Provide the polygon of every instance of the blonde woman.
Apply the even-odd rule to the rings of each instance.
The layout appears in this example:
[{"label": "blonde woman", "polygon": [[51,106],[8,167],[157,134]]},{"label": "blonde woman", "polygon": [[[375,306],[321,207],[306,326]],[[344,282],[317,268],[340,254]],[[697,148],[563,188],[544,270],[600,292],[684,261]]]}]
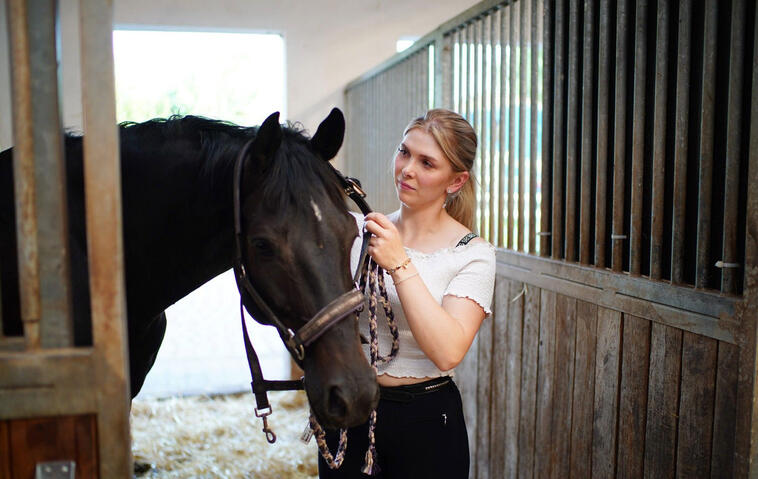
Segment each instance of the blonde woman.
[{"label": "blonde woman", "polygon": [[[448,110],[434,109],[409,123],[395,154],[393,164],[395,187],[401,207],[388,215],[377,213],[356,217],[360,232],[364,228],[373,234],[367,252],[385,271],[385,281],[400,333],[400,349],[396,359],[377,368],[381,399],[377,410],[375,478],[468,478],[469,452],[460,394],[452,378],[454,369],[464,358],[485,318],[490,315],[495,273],[495,255],[493,246],[472,233],[475,210],[474,180],[472,171],[478,139],[470,124],[458,114]],[[319,463],[320,478],[360,478],[368,441],[368,425],[349,429],[347,455],[340,469],[330,470],[321,457]],[[389,353],[392,339],[386,328],[379,328],[380,354]],[[357,262],[361,241],[357,238],[352,253],[353,268]],[[336,430],[328,433],[328,443],[334,449],[337,444]],[[363,317],[360,324],[361,332],[368,337],[367,319]]]}]

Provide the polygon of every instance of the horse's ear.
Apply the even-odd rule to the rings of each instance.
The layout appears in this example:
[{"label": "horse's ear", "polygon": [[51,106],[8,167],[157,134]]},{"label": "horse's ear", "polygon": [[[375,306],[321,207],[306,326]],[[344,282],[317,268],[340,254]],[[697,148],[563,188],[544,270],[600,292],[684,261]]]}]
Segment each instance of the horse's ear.
[{"label": "horse's ear", "polygon": [[338,152],[343,142],[345,127],[345,120],[342,112],[337,108],[333,108],[327,118],[321,122],[315,134],[310,141],[312,148],[316,152],[326,161],[331,160]]},{"label": "horse's ear", "polygon": [[274,154],[281,144],[282,136],[282,130],[279,121],[279,112],[274,112],[267,118],[259,128],[253,142],[250,147],[249,154],[252,159],[255,166],[260,171],[266,170],[273,158]]}]

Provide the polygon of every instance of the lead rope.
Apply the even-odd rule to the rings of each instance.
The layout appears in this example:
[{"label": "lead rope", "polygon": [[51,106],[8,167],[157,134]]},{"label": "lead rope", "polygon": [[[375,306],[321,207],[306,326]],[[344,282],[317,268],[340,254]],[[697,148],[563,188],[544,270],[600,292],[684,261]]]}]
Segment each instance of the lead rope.
[{"label": "lead rope", "polygon": [[[384,281],[384,270],[369,257],[366,262],[360,279],[359,290],[367,293],[369,300],[368,306],[369,316],[370,348],[370,363],[375,372],[377,372],[377,365],[391,361],[396,356],[399,349],[399,336],[393,313],[389,301]],[[340,429],[340,436],[338,448],[334,456],[330,453],[326,440],[324,431],[311,411],[309,422],[310,429],[315,436],[319,450],[329,468],[336,469],[340,467],[344,459],[347,446],[347,429]],[[380,471],[376,461],[375,430],[377,412],[375,408],[370,414],[369,423],[369,446],[365,456],[365,462],[361,471],[368,475],[375,475]],[[387,357],[379,355],[377,321],[377,292],[379,301],[383,307],[392,339],[392,347]],[[362,312],[362,308],[356,312],[356,318]],[[309,435],[305,440],[310,439]]]}]

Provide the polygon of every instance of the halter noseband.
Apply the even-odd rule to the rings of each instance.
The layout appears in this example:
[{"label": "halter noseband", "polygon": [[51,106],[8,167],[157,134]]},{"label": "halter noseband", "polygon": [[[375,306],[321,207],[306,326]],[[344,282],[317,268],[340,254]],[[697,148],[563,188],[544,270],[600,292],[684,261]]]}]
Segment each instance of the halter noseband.
[{"label": "halter noseband", "polygon": [[[267,391],[295,390],[304,389],[303,380],[266,380],[263,376],[259,359],[250,340],[244,317],[243,307],[245,293],[264,317],[258,319],[263,319],[276,328],[288,351],[298,365],[302,368],[305,355],[305,349],[338,322],[361,308],[364,303],[364,296],[357,286],[360,274],[364,270],[370,233],[364,231],[359,264],[353,281],[356,287],[334,299],[297,331],[288,328],[269,307],[254,287],[248,276],[244,256],[243,241],[241,193],[244,161],[252,140],[248,140],[240,151],[235,161],[233,183],[235,243],[234,273],[240,296],[240,312],[246,352],[252,379],[251,386],[256,399],[255,415],[263,419],[264,427],[268,442],[272,443],[276,441],[276,436],[268,427],[266,416],[272,413],[267,396]],[[372,211],[364,199],[366,195],[357,180],[345,176],[327,162],[337,177],[346,195],[352,199],[365,215]]]}]

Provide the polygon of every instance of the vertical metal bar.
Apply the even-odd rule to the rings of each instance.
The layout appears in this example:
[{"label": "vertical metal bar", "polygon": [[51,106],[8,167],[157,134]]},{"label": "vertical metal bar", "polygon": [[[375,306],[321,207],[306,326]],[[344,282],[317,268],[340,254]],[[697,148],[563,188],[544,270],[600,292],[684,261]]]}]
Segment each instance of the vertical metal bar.
[{"label": "vertical metal bar", "polygon": [[467,113],[468,109],[468,83],[467,79],[468,75],[467,71],[468,59],[468,32],[469,24],[460,30],[459,41],[460,41],[459,50],[459,112],[464,118],[468,117]]},{"label": "vertical metal bar", "polygon": [[498,210],[497,210],[499,182],[497,176],[499,158],[497,146],[499,142],[499,126],[496,113],[499,92],[498,87],[498,45],[500,41],[498,36],[499,30],[498,21],[500,17],[499,12],[495,11],[490,14],[490,38],[489,42],[490,48],[490,84],[489,93],[490,97],[489,112],[489,134],[490,138],[489,163],[489,182],[488,186],[489,196],[489,242],[496,244]]},{"label": "vertical metal bar", "polygon": [[[477,137],[481,143],[485,132],[483,119],[484,95],[484,77],[485,73],[484,62],[484,31],[486,30],[483,18],[481,18],[476,21],[478,36],[476,47],[476,64],[475,68],[476,82],[476,98],[475,109],[477,117],[476,122]],[[485,235],[486,215],[486,199],[484,177],[484,167],[486,159],[485,149],[477,148],[478,162],[476,171],[479,179],[479,204],[478,213],[479,219],[478,230]]]},{"label": "vertical metal bar", "polygon": [[[381,158],[378,157],[378,145],[381,140],[381,135],[383,131],[379,115],[379,103],[378,99],[379,91],[379,77],[377,76],[370,80],[371,100],[370,98],[371,130],[371,138],[369,144],[369,161],[373,161],[377,164],[381,164]],[[384,208],[383,200],[377,187],[378,178],[372,177],[370,182],[371,190],[378,199],[380,204],[379,208]]]},{"label": "vertical metal bar", "polygon": [[[398,69],[382,71],[382,90],[380,99],[381,103],[381,112],[382,121],[385,126],[385,130],[384,141],[380,144],[381,148],[380,155],[384,160],[391,146],[394,146],[402,132],[398,130],[403,128],[399,124],[398,118],[401,112],[389,107],[389,102],[393,95],[393,90],[400,90],[399,76]],[[416,94],[414,82],[407,82],[410,92],[405,110],[405,116],[416,114]],[[380,175],[380,186],[385,198],[387,206],[386,210],[390,211],[391,198],[389,193],[384,193],[389,191],[389,187],[387,175]],[[403,66],[404,69],[409,69],[409,64],[406,62]]]},{"label": "vertical metal bar", "polygon": [[508,5],[500,11],[500,30],[501,52],[500,79],[500,104],[499,113],[500,133],[499,164],[498,213],[499,217],[498,224],[498,247],[506,247],[508,231],[507,224],[509,213],[506,208],[506,183],[506,165],[510,160],[510,144],[507,140],[507,128],[506,118],[508,106],[507,101],[507,86],[508,70],[510,66],[510,46],[507,41],[507,29],[512,6]]},{"label": "vertical metal bar", "polygon": [[527,0],[521,0],[519,4],[520,15],[519,36],[519,57],[520,61],[519,82],[519,169],[518,223],[519,225],[517,237],[518,250],[524,252],[527,248],[524,241],[527,222],[528,193],[526,189],[527,181],[527,165],[526,131],[528,127],[526,120],[526,113],[529,109],[526,105],[528,100],[526,88],[529,58],[526,52],[528,25],[528,17],[529,13],[527,8],[529,4]]},{"label": "vertical metal bar", "polygon": [[459,29],[454,32],[453,56],[454,60],[452,66],[454,70],[453,97],[454,95],[454,108],[456,112],[461,113],[462,101],[461,102],[462,94],[461,84],[462,82],[461,62],[463,45],[462,44],[461,30]]},{"label": "vertical metal bar", "polygon": [[99,0],[80,0],[80,26],[84,135],[84,167],[85,195],[94,349],[98,359],[94,362],[101,368],[97,373],[100,379],[99,395],[98,434],[101,477],[129,477],[132,473],[128,405],[129,401],[126,356],[126,315],[121,217],[121,186],[119,160],[119,143],[116,125],[114,74],[112,51],[112,3]]},{"label": "vertical metal bar", "polygon": [[609,45],[611,22],[609,7],[609,0],[600,0],[599,10],[598,61],[598,84],[597,104],[596,175],[595,226],[595,255],[594,262],[595,266],[603,268],[606,266],[606,219],[608,200],[606,196],[607,189],[608,145],[609,131],[608,127],[610,120],[608,112],[609,108],[609,93],[611,45]]},{"label": "vertical metal bar", "polygon": [[456,112],[461,113],[462,109],[462,91],[461,87],[462,79],[462,70],[461,66],[462,50],[463,47],[462,42],[461,30],[459,29],[454,32],[453,56],[454,55],[453,67],[455,71],[453,79],[454,79],[453,91],[454,99],[454,107]]},{"label": "vertical metal bar", "polygon": [[552,216],[549,211],[552,200],[550,193],[552,186],[550,180],[552,176],[552,164],[554,156],[551,146],[553,119],[553,99],[551,95],[553,82],[554,46],[553,42],[554,36],[552,25],[554,14],[553,2],[549,0],[543,3],[542,26],[543,30],[542,47],[543,82],[542,95],[542,130],[541,173],[541,210],[540,233],[540,256],[551,256]]},{"label": "vertical metal bar", "polygon": [[[387,71],[388,77],[388,94],[385,98],[385,102],[387,115],[392,117],[393,125],[398,126],[409,121],[413,117],[423,114],[425,110],[421,111],[421,104],[420,99],[421,95],[421,78],[416,54],[404,62],[401,68],[393,68]],[[398,84],[407,84],[410,88],[412,101],[409,102],[409,107],[403,119],[399,118],[399,111],[391,107],[390,102],[394,94],[398,89]]]},{"label": "vertical metal bar", "polygon": [[453,95],[452,90],[453,80],[452,76],[453,60],[453,48],[452,35],[440,35],[435,42],[434,53],[435,57],[434,62],[434,103],[431,108],[438,108],[453,109]]},{"label": "vertical metal bar", "polygon": [[684,279],[684,252],[686,205],[687,168],[689,133],[690,73],[691,57],[691,46],[692,0],[681,0],[679,6],[676,96],[674,161],[672,212],[673,225],[672,232],[671,281],[675,283],[682,283]]},{"label": "vertical metal bar", "polygon": [[27,26],[27,2],[20,0],[8,0],[8,15],[12,64],[12,88],[14,128],[14,179],[17,239],[21,312],[27,349],[35,349],[40,347],[39,324],[41,313],[36,201],[35,195],[34,144],[31,77],[30,66],[30,47]]},{"label": "vertical metal bar", "polygon": [[635,36],[633,112],[632,145],[631,196],[630,260],[630,273],[636,275],[641,274],[642,220],[644,152],[645,110],[645,92],[647,52],[646,47],[647,23],[646,19],[648,4],[647,0],[637,0],[636,4],[635,25]]},{"label": "vertical metal bar", "polygon": [[581,133],[578,128],[579,108],[578,95],[580,91],[579,74],[579,39],[580,35],[579,28],[579,0],[569,0],[569,36],[568,41],[569,45],[568,62],[568,113],[566,125],[567,132],[566,145],[566,173],[565,196],[565,260],[570,261],[576,261],[576,223],[577,201],[576,181],[578,148],[578,137]]},{"label": "vertical metal bar", "polygon": [[[580,159],[581,169],[580,204],[579,261],[583,264],[590,264],[592,259],[590,252],[592,241],[590,228],[592,207],[591,201],[593,149],[593,116],[594,106],[593,101],[594,89],[596,84],[593,77],[594,73],[594,44],[596,36],[594,24],[594,1],[584,1],[584,19],[582,75],[581,150]],[[598,204],[603,198],[602,193],[597,191],[596,196]]]},{"label": "vertical metal bar", "polygon": [[493,162],[492,150],[493,138],[491,134],[492,128],[492,108],[493,86],[491,80],[494,69],[492,62],[492,37],[491,33],[493,26],[492,15],[486,15],[482,20],[483,39],[482,48],[482,82],[483,86],[482,103],[482,136],[479,141],[482,151],[482,160],[481,177],[478,179],[482,185],[483,203],[486,207],[482,212],[482,235],[487,241],[492,242],[492,236],[491,232],[493,227],[491,219],[494,211],[491,192],[492,188],[492,179],[489,172]]},{"label": "vertical metal bar", "polygon": [[[382,135],[384,134],[380,119],[379,103],[378,99],[379,95],[379,75],[378,75],[369,80],[371,84],[371,114],[372,118],[371,139],[369,143],[369,161],[374,161],[379,165],[381,160],[378,155],[379,148],[378,146],[382,139]],[[372,176],[369,182],[370,186],[369,195],[373,193],[377,197],[379,205],[377,208],[385,208],[384,200],[378,187],[378,183],[380,175],[376,175],[377,177]],[[383,212],[388,210],[379,210]]]},{"label": "vertical metal bar", "polygon": [[711,210],[713,160],[714,150],[714,126],[715,104],[716,64],[718,21],[718,0],[706,0],[705,9],[703,60],[703,73],[699,156],[700,160],[699,171],[696,273],[695,284],[696,288],[704,288],[708,286],[711,266],[710,253]]},{"label": "vertical metal bar", "polygon": [[[367,138],[365,144],[365,157],[360,160],[366,169],[368,163],[377,160],[373,155],[373,145],[375,144],[377,132],[375,103],[374,99],[375,95],[375,82],[373,78],[365,81],[367,93]],[[369,195],[373,193],[373,175],[367,176],[365,180],[366,190]]]},{"label": "vertical metal bar", "polygon": [[[372,85],[372,108],[374,120],[374,137],[371,143],[371,158],[380,165],[382,159],[380,153],[384,138],[387,132],[381,116],[381,96],[382,78],[380,74],[371,79]],[[376,196],[379,198],[382,211],[387,211],[387,203],[380,187],[380,182],[383,175],[378,175],[371,183]]]},{"label": "vertical metal bar", "polygon": [[468,59],[469,64],[467,69],[468,79],[468,110],[469,120],[476,131],[476,79],[477,79],[475,71],[476,67],[476,37],[475,33],[476,25],[473,21],[468,27],[468,46],[469,50]]},{"label": "vertical metal bar", "polygon": [[433,74],[430,76],[430,55],[433,54],[431,45],[419,51],[418,58],[418,63],[423,81],[421,85],[421,90],[423,94],[423,98],[420,98],[422,109],[424,113],[430,109],[430,99],[429,101],[430,94],[433,88],[430,88],[430,83],[433,79]]},{"label": "vertical metal bar", "polygon": [[661,279],[661,274],[665,181],[667,114],[667,95],[669,51],[668,44],[669,2],[659,2],[657,13],[656,54],[653,143],[651,232],[650,255],[650,278],[655,279]]},{"label": "vertical metal bar", "polygon": [[416,101],[418,114],[420,115],[424,113],[428,110],[428,73],[427,69],[428,63],[428,54],[427,50],[423,49],[413,57],[413,66],[416,74],[405,80],[416,82],[417,88],[417,96]]},{"label": "vertical metal bar", "polygon": [[626,142],[626,96],[627,72],[628,68],[626,60],[628,53],[627,37],[628,33],[628,21],[627,0],[619,0],[617,6],[616,31],[616,57],[614,116],[614,158],[613,181],[612,246],[612,271],[621,271],[623,266],[624,239],[628,236],[624,235],[624,218]]},{"label": "vertical metal bar", "polygon": [[553,103],[554,107],[553,128],[553,168],[552,257],[556,259],[561,259],[563,255],[564,227],[563,221],[564,183],[564,156],[566,152],[564,115],[565,107],[566,59],[564,51],[564,46],[566,42],[565,21],[565,0],[557,0],[555,4],[555,29],[554,92]]},{"label": "vertical metal bar", "polygon": [[742,126],[744,122],[741,114],[743,106],[743,67],[745,59],[745,24],[746,6],[744,0],[733,0],[732,4],[731,33],[729,53],[729,72],[726,155],[724,198],[723,242],[721,259],[723,267],[722,272],[721,292],[727,294],[736,294],[736,276],[741,270],[732,266],[738,264],[737,253],[737,239],[739,184],[739,168],[741,157],[742,135]]},{"label": "vertical metal bar", "polygon": [[541,36],[540,24],[541,16],[539,0],[532,0],[531,4],[530,67],[530,78],[529,83],[531,112],[530,117],[530,168],[529,223],[528,250],[529,254],[537,254],[537,216],[539,212],[537,202],[538,168],[538,131],[539,125],[537,119],[541,102],[539,96],[540,85],[538,76],[540,70],[538,64],[538,47]]},{"label": "vertical metal bar", "polygon": [[509,145],[508,178],[508,195],[507,199],[508,211],[508,228],[507,247],[517,251],[516,235],[517,221],[515,199],[516,190],[515,185],[516,165],[518,161],[520,146],[516,144],[516,130],[519,120],[517,116],[518,94],[517,84],[519,63],[518,59],[519,51],[517,42],[518,14],[519,2],[510,4],[510,33],[509,37],[510,53],[510,70],[508,103],[509,113]]},{"label": "vertical metal bar", "polygon": [[[474,128],[476,135],[480,142],[482,141],[482,134],[483,130],[482,125],[482,54],[484,27],[481,19],[476,19],[474,25],[476,29],[474,41],[474,52],[475,56],[473,73],[474,77]],[[487,233],[484,222],[485,217],[484,206],[484,185],[482,181],[482,169],[484,162],[484,150],[478,147],[474,170],[479,181],[479,188],[477,188],[477,205],[476,212],[478,220],[477,224],[480,234],[486,236]]]}]

